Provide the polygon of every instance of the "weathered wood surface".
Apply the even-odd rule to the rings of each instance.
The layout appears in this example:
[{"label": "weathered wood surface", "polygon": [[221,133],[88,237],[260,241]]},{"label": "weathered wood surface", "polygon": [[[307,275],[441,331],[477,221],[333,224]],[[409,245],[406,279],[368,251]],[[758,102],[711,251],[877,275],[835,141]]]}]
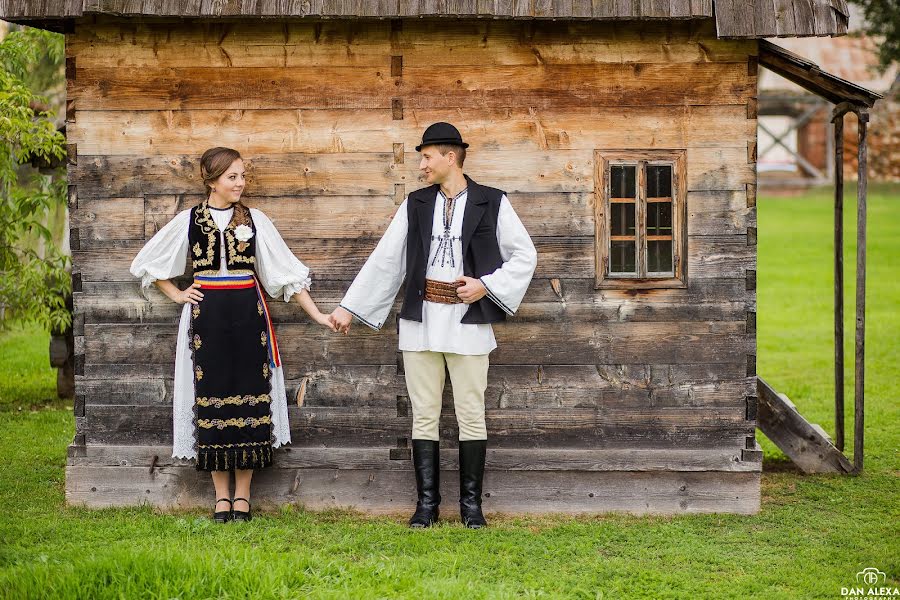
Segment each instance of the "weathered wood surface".
[{"label": "weathered wood surface", "polygon": [[[515,319],[497,326],[487,397],[491,477],[511,477],[493,492],[499,510],[755,511],[758,506],[758,455],[746,448],[756,422],[755,379],[747,373],[755,355],[755,207],[747,195],[756,173],[747,145],[755,138],[755,41],[719,42],[708,22],[618,28],[606,23],[438,22],[370,23],[206,23],[195,27],[104,21],[77,27],[69,45],[70,203],[75,282],[77,375],[76,424],[81,446],[73,446],[69,498],[94,505],[147,500],[155,504],[207,503],[191,467],[169,458],[173,363],[179,309],[151,287],[145,299],[127,268],[140,247],[176,214],[201,201],[197,155],[214,144],[238,147],[246,156],[249,178],[245,201],[269,214],[292,250],[312,269],[314,297],[326,311],[338,302],[406,194],[419,186],[415,148],[424,126],[439,119],[456,122],[471,145],[466,171],[478,181],[505,189],[539,249],[537,274]],[[396,310],[377,334],[358,324],[346,338],[319,331],[294,304],[271,300],[289,394],[293,450],[279,451],[280,465],[255,485],[256,498],[385,510],[413,490],[408,460],[390,460],[408,455],[410,411],[397,349]],[[599,149],[686,149],[687,179],[688,286],[682,290],[596,290],[594,286],[594,150]],[[441,423],[446,467],[453,468],[457,432],[449,383]],[[698,488],[679,480],[630,478],[629,472],[696,471]],[[432,68],[447,62],[458,66],[449,86]],[[738,484],[716,483],[714,474],[748,476]],[[219,85],[227,75],[241,83],[231,90]],[[145,460],[162,453],[152,474]]]},{"label": "weathered wood surface", "polygon": [[[599,45],[644,42],[645,52],[650,40],[667,44],[672,55],[677,57],[677,49],[701,41],[709,49],[707,61],[724,61],[734,53],[755,47],[755,41],[714,40],[715,30],[710,22],[670,22],[644,23],[625,28],[618,24],[560,21],[537,24],[523,22],[483,21],[467,19],[439,21],[429,20],[404,20],[402,24],[387,22],[361,22],[350,20],[326,20],[306,22],[288,20],[242,21],[197,20],[190,28],[171,20],[135,20],[123,23],[120,19],[99,17],[79,26],[71,49],[85,51],[85,45],[106,47],[122,57],[141,52],[143,47],[163,46],[224,47],[231,49],[256,46],[320,46],[316,51],[336,60],[340,55],[332,47],[350,48],[343,59],[352,60],[353,51],[386,44],[399,50],[435,52],[434,48],[452,47],[457,51],[467,51],[457,43],[460,37],[476,38],[480,43],[468,45],[470,51],[493,50],[496,56],[505,52],[514,55],[520,45],[545,45],[556,53],[564,52],[574,63],[579,58],[596,62],[572,51],[582,46],[594,49]],[[167,54],[163,52],[154,58],[147,54],[147,61],[164,60]],[[616,60],[605,60],[601,62],[628,62],[629,58],[621,56]],[[105,59],[104,64],[115,67],[120,65]],[[617,55],[610,53],[600,57],[612,57]]]},{"label": "weathered wood surface", "polygon": [[[716,512],[750,514],[758,513],[760,502],[760,473],[750,472],[493,471],[485,473],[483,507],[486,513],[582,513],[625,512],[637,514],[664,514]],[[254,476],[254,500],[258,506],[269,507],[286,503],[298,503],[309,509],[350,508],[371,512],[407,514],[415,505],[413,471],[390,471],[276,468],[262,471]],[[146,503],[165,508],[206,507],[213,490],[208,477],[191,466],[156,467],[152,472],[146,467],[111,467],[69,466],[66,470],[66,499],[69,504],[95,507],[136,505]],[[441,492],[447,511],[446,520],[455,520],[452,508],[458,500],[458,484],[453,472],[445,472]]]},{"label": "weathered wood surface", "polygon": [[[526,27],[520,22],[484,21],[406,21],[400,29],[386,22],[364,23],[349,21],[301,22],[254,22],[251,35],[249,28],[215,21],[200,22],[189,28],[174,28],[168,23],[149,22],[131,23],[124,27],[119,22],[102,20],[73,37],[68,50],[83,68],[122,67],[307,67],[311,64],[387,68],[391,54],[404,54],[403,67],[438,66],[704,62],[738,62],[755,53],[755,41],[716,41],[712,22],[646,23],[640,28],[625,28],[614,23],[585,23],[561,21]],[[460,36],[478,38],[478,44],[458,44]]]},{"label": "weathered wood surface", "polygon": [[453,72],[454,81],[448,86],[446,73],[431,67],[404,67],[402,77],[391,77],[387,69],[370,67],[311,67],[303,68],[257,67],[210,68],[202,67],[168,68],[76,68],[75,79],[69,81],[68,92],[76,98],[78,110],[258,109],[390,109],[394,98],[402,98],[405,109],[506,108],[593,106],[636,106],[702,104],[746,104],[756,93],[755,83],[747,77],[747,61],[731,63],[648,63],[632,64],[459,66]]},{"label": "weathered wood surface", "polygon": [[[744,319],[746,312],[756,312],[755,296],[747,292],[744,278],[700,280],[687,288],[644,291],[637,295],[627,290],[604,290],[594,293],[592,281],[585,279],[551,279],[541,278],[532,281],[526,294],[526,300],[517,311],[514,322],[550,322],[575,319],[592,322],[733,321]],[[145,299],[140,290],[140,284],[134,281],[112,282],[98,282],[84,281],[81,292],[74,293],[79,313],[86,323],[117,323],[137,321],[143,323],[175,323],[180,316],[183,307],[172,302],[154,287],[147,288]],[[323,309],[335,306],[346,292],[349,282],[338,280],[322,280],[314,273],[315,280],[311,292],[317,302]],[[286,304],[280,299],[268,299],[269,309],[275,324],[311,322],[296,304]],[[393,324],[400,306],[397,300],[389,317],[388,324]],[[176,280],[183,288],[190,278],[184,277]]]},{"label": "weathered wood surface", "polygon": [[[245,203],[264,212],[276,225],[281,235],[288,241],[309,238],[349,239],[381,237],[398,208],[392,196],[303,196],[281,197],[247,196]],[[79,230],[80,249],[114,247],[121,240],[144,240],[151,237],[180,211],[188,209],[202,201],[202,196],[195,194],[148,195],[143,198],[81,198],[77,208],[70,211],[70,227]],[[593,194],[552,192],[540,193],[519,192],[510,194],[510,200],[527,229],[542,236],[588,236],[594,233]],[[689,235],[745,234],[748,228],[756,226],[756,208],[746,207],[746,193],[741,191],[696,191],[688,193]]]},{"label": "weathered wood surface", "polygon": [[[727,235],[723,236],[688,236],[688,277],[694,280],[729,278],[743,278],[748,270],[756,270],[756,247],[748,244],[747,235]],[[289,241],[289,247],[311,270],[315,279],[352,280],[377,244],[376,238],[363,238],[352,240],[315,238]],[[549,237],[533,236],[538,254],[538,262],[535,274],[536,278],[594,278],[594,237]],[[130,264],[143,243],[140,239],[103,245],[110,247],[81,251],[73,251],[73,272],[81,276],[82,281],[135,281],[129,271]]]},{"label": "weathered wood surface", "polygon": [[[417,153],[406,153],[403,164],[396,163],[392,152],[310,154],[286,152],[277,154],[251,156],[245,162],[248,172],[248,194],[259,196],[349,196],[362,195],[393,196],[397,184],[407,185],[410,192],[420,186]],[[78,186],[79,198],[132,197],[151,195],[196,194],[200,185],[196,155],[140,156],[86,156],[78,156],[78,164],[69,167],[69,182]],[[530,152],[485,151],[473,156],[466,164],[472,178],[512,193],[578,192],[590,194],[593,190],[593,152],[578,150],[546,150]],[[755,180],[755,166],[747,161],[747,146],[725,148],[699,147],[691,150],[687,158],[687,191],[745,191],[746,183]]]},{"label": "weathered wood surface", "polygon": [[[487,429],[490,433],[492,446],[510,448],[635,448],[732,447],[754,431],[755,423],[747,420],[744,407],[650,407],[643,410],[610,406],[601,408],[531,409],[491,409],[486,412]],[[289,413],[294,447],[388,446],[396,443],[398,438],[407,438],[411,429],[411,416],[397,416],[379,408],[362,408],[302,407],[290,406]],[[172,440],[172,410],[170,406],[149,405],[140,407],[139,418],[118,405],[85,405],[84,423],[80,430],[88,444],[170,444]],[[440,430],[443,439],[457,439],[458,432],[453,414],[441,416]]]},{"label": "weathered wood surface", "polygon": [[854,365],[854,473],[862,473],[864,460],[864,433],[865,363],[866,294],[867,232],[867,125],[869,118],[867,111],[861,109],[858,113],[858,157],[857,204],[856,277],[856,315]]},{"label": "weathered wood surface", "polygon": [[[681,448],[740,447],[743,439],[754,432],[755,423],[748,421],[743,407],[656,407],[643,409],[595,408],[547,409],[497,409],[487,411],[486,418],[492,447],[505,448]],[[323,447],[386,446],[396,444],[398,438],[408,438],[413,417],[388,414],[384,409],[290,406],[289,410],[292,441],[295,447]],[[136,445],[172,444],[172,407],[148,405],[131,414],[121,405],[85,405],[84,419],[88,425],[80,430],[88,444],[115,444]],[[453,414],[444,414],[441,418],[440,429],[442,438],[449,440],[459,437]]]},{"label": "weathered wood surface", "polygon": [[59,27],[59,23],[98,15],[168,17],[202,19],[278,17],[295,19],[305,18],[385,19],[435,17],[546,20],[634,20],[709,19],[715,15],[716,31],[720,37],[757,38],[777,36],[840,35],[848,31],[849,11],[845,0],[682,0],[627,2],[577,0],[463,0],[452,2],[438,2],[430,0],[382,0],[361,2],[356,0],[313,0],[306,2],[277,2],[262,0],[193,0],[184,2],[111,0],[56,0],[49,2],[14,0],[0,0],[0,17],[10,20],[38,21],[46,27]]},{"label": "weathered wood surface", "polygon": [[[687,288],[631,291],[627,290],[595,290],[593,282],[586,278],[534,278],[527,289],[522,311],[533,303],[543,305],[550,303],[560,304],[562,308],[583,303],[593,304],[596,311],[614,309],[617,314],[616,320],[624,320],[633,317],[639,320],[665,320],[650,318],[646,311],[660,310],[671,303],[673,310],[681,310],[680,320],[724,320],[704,311],[715,305],[746,302],[748,310],[756,310],[756,291],[747,288],[744,276],[736,273],[733,277],[712,278],[698,281]],[[130,277],[123,281],[101,281],[83,280],[78,298],[85,299],[85,309],[102,311],[102,307],[90,306],[93,297],[106,295],[111,307],[116,307],[118,302],[143,304],[144,311],[129,313],[125,321],[139,320],[162,310],[176,319],[182,307],[172,303],[154,287],[146,288],[147,298],[141,295],[139,282]],[[312,294],[326,304],[339,302],[350,283],[343,280],[321,279],[313,272]],[[279,299],[268,298],[268,304],[276,323],[292,321],[291,315],[299,316],[300,321],[307,322],[299,310]],[[186,285],[192,278],[188,274],[175,280]],[[93,322],[120,321],[114,318],[107,319],[98,318]],[[151,316],[150,322],[158,321]]]},{"label": "weathered wood surface", "polygon": [[717,30],[720,37],[743,38],[790,37],[833,35],[840,35],[848,33],[849,11],[847,4],[844,0],[747,0],[715,0],[715,11]]},{"label": "weathered wood surface", "polygon": [[76,17],[88,15],[113,15],[197,17],[365,17],[378,18],[455,16],[504,18],[612,18],[631,19],[640,18],[655,19],[705,17],[712,16],[713,0],[672,0],[668,2],[612,2],[594,3],[582,0],[534,0],[514,1],[478,0],[457,0],[453,2],[437,2],[430,0],[376,0],[361,2],[357,0],[313,0],[306,2],[281,2],[266,0],[192,0],[177,2],[162,0],[145,0],[137,3],[127,0],[59,0],[41,3],[18,0],[4,0],[0,7],[0,15],[7,17]]},{"label": "weathered wood surface", "polygon": [[[516,449],[488,448],[485,468],[494,471],[504,470],[515,471],[713,471],[752,472],[761,470],[761,461],[743,461],[740,450],[722,448],[700,449],[561,449]],[[278,468],[395,471],[410,471],[412,467],[410,459],[390,459],[392,447],[323,448],[286,446],[275,451],[275,461]],[[68,466],[151,467],[193,466],[190,460],[171,458],[172,446],[87,445],[71,452],[67,462]],[[442,444],[441,469],[458,470],[458,453],[451,440],[447,445]]]},{"label": "weathered wood surface", "polygon": [[217,144],[240,148],[248,157],[285,152],[317,154],[387,152],[389,141],[405,142],[410,151],[420,141],[423,124],[452,119],[469,145],[469,160],[489,166],[491,162],[479,160],[480,153],[500,149],[511,153],[556,150],[577,150],[592,151],[596,148],[741,147],[755,136],[756,121],[746,119],[746,103],[737,104],[639,107],[627,106],[602,107],[481,109],[463,108],[451,111],[426,108],[410,110],[408,119],[394,120],[390,109],[344,110],[272,110],[80,110],[76,110],[76,120],[66,129],[70,140],[78,143],[79,154],[109,156],[198,154]]},{"label": "weathered wood surface", "polygon": [[810,61],[789,51],[771,42],[763,41],[760,45],[759,60],[761,65],[816,95],[824,98],[834,104],[849,102],[855,105],[871,107],[882,95],[859,86],[829,73]]},{"label": "weathered wood surface", "polygon": [[821,428],[806,421],[791,402],[777,393],[768,383],[759,377],[758,381],[759,399],[758,428],[806,473],[849,473],[853,471],[853,465],[832,443],[822,432]]},{"label": "weathered wood surface", "polygon": [[844,377],[845,373],[844,352],[844,236],[843,216],[844,194],[844,114],[835,114],[832,119],[834,139],[833,143],[834,153],[834,229],[833,233],[834,273],[834,350],[835,428],[835,444],[838,450],[843,452],[845,447],[844,406]]},{"label": "weathered wood surface", "polygon": [[[735,364],[726,371],[715,365],[659,365],[652,367],[641,365],[494,365],[490,371],[484,404],[490,409],[540,409],[613,408],[641,411],[679,407],[744,409],[747,397],[755,394],[755,380],[746,377],[742,366]],[[286,371],[302,375],[286,379],[286,387],[290,403],[295,404],[301,385],[306,384],[303,407],[380,408],[398,413],[410,411],[403,373],[398,373],[395,365],[355,365],[315,370],[285,363]],[[142,378],[83,378],[78,390],[87,405],[148,405],[171,406],[173,399],[173,378],[146,376]],[[448,415],[453,413],[453,397],[449,380],[444,391],[443,408]]]},{"label": "weathered wood surface", "polygon": [[[491,355],[493,364],[542,364],[697,363],[724,364],[735,363],[755,348],[754,340],[746,336],[746,320],[736,321],[586,323],[581,322],[507,323],[495,327],[498,348]],[[353,335],[336,336],[318,325],[302,323],[285,323],[278,328],[278,341],[281,353],[299,362],[320,368],[333,364],[391,364],[396,357],[397,337],[396,329],[376,332],[364,327],[355,327]],[[119,324],[84,324],[85,354],[92,363],[172,363],[178,325]]]}]

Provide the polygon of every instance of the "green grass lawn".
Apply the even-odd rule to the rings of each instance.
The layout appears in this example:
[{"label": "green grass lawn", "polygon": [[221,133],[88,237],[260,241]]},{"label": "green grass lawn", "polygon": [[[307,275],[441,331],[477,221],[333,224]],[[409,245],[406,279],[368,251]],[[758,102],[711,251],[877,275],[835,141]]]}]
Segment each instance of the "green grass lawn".
[{"label": "green grass lawn", "polygon": [[59,403],[56,390],[56,370],[49,366],[49,334],[34,324],[12,323],[5,331],[0,329],[0,411],[17,410],[27,410],[33,407]]},{"label": "green grass lawn", "polygon": [[[487,530],[472,533],[453,522],[425,532],[410,532],[400,518],[369,518],[344,512],[312,513],[289,506],[245,524],[215,527],[201,511],[165,515],[148,508],[91,511],[63,506],[64,453],[75,429],[70,411],[58,407],[30,410],[55,395],[53,373],[47,367],[47,337],[33,330],[5,333],[0,344],[0,457],[0,598],[281,598],[304,597],[514,598],[525,597],[645,598],[840,598],[841,587],[856,585],[855,574],[867,566],[887,572],[889,585],[900,586],[900,495],[899,368],[894,361],[900,349],[900,284],[894,271],[900,264],[900,188],[876,188],[870,199],[866,428],[866,470],[862,476],[804,476],[786,466],[780,452],[760,435],[765,451],[762,511],[755,516],[707,515],[668,517],[601,516],[585,518],[497,518]],[[803,414],[833,432],[831,197],[828,190],[793,199],[759,198],[758,372],[791,397]],[[847,215],[847,355],[852,358],[854,222]],[[852,359],[848,364],[847,438],[852,448]]]}]

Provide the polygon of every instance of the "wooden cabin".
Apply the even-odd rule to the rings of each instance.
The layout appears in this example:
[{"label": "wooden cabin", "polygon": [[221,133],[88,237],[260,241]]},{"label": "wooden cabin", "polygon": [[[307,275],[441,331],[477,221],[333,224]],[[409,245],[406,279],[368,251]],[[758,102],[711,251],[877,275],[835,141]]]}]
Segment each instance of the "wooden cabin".
[{"label": "wooden cabin", "polygon": [[[698,0],[593,2],[580,0],[340,1],[191,0],[186,2],[109,0],[22,2],[0,0],[0,17],[66,33],[68,93],[67,121],[76,344],[76,432],[66,470],[66,500],[91,506],[147,503],[164,507],[207,505],[212,484],[190,464],[171,459],[173,365],[179,308],[153,288],[146,301],[127,268],[139,248],[177,212],[202,200],[198,156],[211,145],[234,146],[250,161],[246,202],[267,212],[295,253],[312,269],[314,299],[324,309],[334,308],[407,193],[419,187],[415,148],[426,125],[443,120],[456,124],[470,145],[465,171],[479,182],[506,190],[539,249],[537,273],[518,315],[497,327],[486,401],[489,438],[484,509],[493,512],[755,513],[760,507],[761,452],[757,443],[756,312],[756,131],[760,37],[843,34],[848,23],[845,0]],[[325,333],[293,305],[271,300],[288,386],[293,445],[277,451],[275,467],[254,477],[254,498],[265,502],[406,512],[414,505],[415,488],[409,441],[411,423],[394,318],[379,333],[357,324],[347,337]],[[443,494],[449,506],[456,501],[455,451],[444,451]],[[454,448],[457,433],[448,382],[441,428],[444,448]]]}]

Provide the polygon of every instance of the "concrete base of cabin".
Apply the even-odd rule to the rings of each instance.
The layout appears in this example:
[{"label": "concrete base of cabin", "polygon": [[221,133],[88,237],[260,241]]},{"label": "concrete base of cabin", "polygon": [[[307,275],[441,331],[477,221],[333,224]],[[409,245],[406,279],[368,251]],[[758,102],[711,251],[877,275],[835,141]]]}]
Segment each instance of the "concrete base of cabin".
[{"label": "concrete base of cabin", "polygon": [[[484,510],[488,513],[589,513],[622,512],[637,514],[721,513],[754,514],[760,510],[760,461],[742,461],[727,450],[539,450],[541,458],[528,462],[528,455],[538,456],[535,450],[494,450],[489,453],[484,485]],[[309,509],[350,508],[369,513],[407,513],[415,505],[415,480],[410,460],[385,460],[390,449],[371,448],[349,449],[298,448],[278,451],[275,467],[254,474],[253,505],[263,508],[293,502]],[[66,497],[68,504],[100,507],[148,504],[162,508],[209,507],[213,492],[210,476],[195,470],[190,462],[170,459],[165,448],[114,446],[72,447],[66,473]],[[452,520],[458,496],[458,475],[454,450],[448,450],[442,458],[442,493],[446,516]]]}]

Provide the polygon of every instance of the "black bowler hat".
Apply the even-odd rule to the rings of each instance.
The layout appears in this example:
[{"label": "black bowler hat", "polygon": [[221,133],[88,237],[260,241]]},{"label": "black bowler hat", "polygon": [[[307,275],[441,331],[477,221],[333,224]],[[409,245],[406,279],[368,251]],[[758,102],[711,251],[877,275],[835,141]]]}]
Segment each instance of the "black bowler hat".
[{"label": "black bowler hat", "polygon": [[461,135],[457,128],[451,124],[444,122],[440,122],[430,125],[424,132],[421,144],[415,148],[418,153],[422,147],[430,145],[447,144],[452,144],[466,148],[470,145],[462,141]]}]

